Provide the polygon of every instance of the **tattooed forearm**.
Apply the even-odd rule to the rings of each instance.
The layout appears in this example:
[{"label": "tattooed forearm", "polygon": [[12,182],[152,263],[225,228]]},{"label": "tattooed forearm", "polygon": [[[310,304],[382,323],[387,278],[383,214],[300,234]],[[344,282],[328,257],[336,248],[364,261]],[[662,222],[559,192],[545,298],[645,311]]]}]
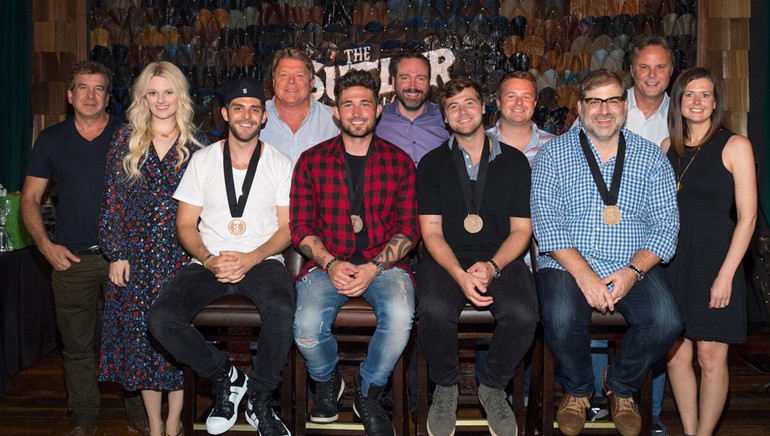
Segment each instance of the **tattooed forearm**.
[{"label": "tattooed forearm", "polygon": [[314,261],[318,265],[324,265],[324,261],[329,253],[325,248],[321,240],[317,236],[313,236],[308,239],[304,239],[300,246],[300,250],[304,256]]},{"label": "tattooed forearm", "polygon": [[410,239],[401,234],[395,234],[390,240],[382,252],[375,257],[375,260],[382,263],[386,266],[391,266],[408,254],[412,247],[412,243]]},{"label": "tattooed forearm", "polygon": [[304,256],[310,259],[314,258],[313,257],[312,248],[307,244],[301,244],[300,246],[300,250]]}]

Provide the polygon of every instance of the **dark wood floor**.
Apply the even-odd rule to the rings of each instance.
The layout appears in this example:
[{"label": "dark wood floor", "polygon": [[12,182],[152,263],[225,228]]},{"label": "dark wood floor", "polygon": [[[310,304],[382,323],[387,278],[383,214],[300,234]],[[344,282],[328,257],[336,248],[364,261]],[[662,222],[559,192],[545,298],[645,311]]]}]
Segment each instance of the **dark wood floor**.
[{"label": "dark wood floor", "polygon": [[[69,428],[66,410],[66,402],[60,352],[55,352],[12,378],[13,389],[0,400],[0,433],[4,435],[63,435]],[[717,435],[726,436],[741,436],[770,435],[770,390],[767,386],[770,381],[770,335],[752,336],[749,343],[732,347],[730,352],[731,386],[729,402]],[[122,389],[115,384],[105,383],[100,385],[102,390],[102,410],[99,422],[99,435],[121,436],[136,435],[127,431],[123,406]],[[664,401],[663,420],[667,425],[672,436],[682,434],[672,397],[668,391]],[[200,407],[209,400],[201,398],[199,402]]]}]

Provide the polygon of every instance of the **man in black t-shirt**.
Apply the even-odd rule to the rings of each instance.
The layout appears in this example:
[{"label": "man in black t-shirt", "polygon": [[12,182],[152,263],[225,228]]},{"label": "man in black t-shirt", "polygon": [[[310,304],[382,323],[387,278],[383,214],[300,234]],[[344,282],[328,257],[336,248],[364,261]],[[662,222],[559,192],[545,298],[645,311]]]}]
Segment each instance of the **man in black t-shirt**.
[{"label": "man in black t-shirt", "polygon": [[[57,321],[63,344],[63,362],[72,430],[67,435],[95,435],[100,396],[97,384],[95,347],[98,318],[97,299],[107,279],[109,265],[98,246],[99,219],[107,155],[113,133],[122,124],[122,119],[106,114],[110,91],[110,70],[98,62],[84,61],[74,66],[70,76],[67,96],[74,109],[75,116],[43,130],[38,137],[31,153],[30,164],[21,195],[21,213],[25,225],[40,251],[53,267],[52,281]],[[40,207],[41,201],[50,180],[55,182],[58,199],[54,239],[50,240],[44,227]],[[143,405],[139,395],[126,396],[126,410],[129,422],[129,430],[142,433],[149,432]]]},{"label": "man in black t-shirt", "polygon": [[437,384],[428,416],[428,431],[434,435],[449,435],[454,432],[458,392],[459,370],[457,326],[459,315],[466,303],[490,310],[497,321],[485,367],[480,379],[478,395],[486,411],[490,433],[500,435],[516,435],[516,419],[506,400],[505,388],[513,376],[516,367],[531,345],[539,315],[534,279],[522,258],[532,236],[529,205],[530,168],[526,158],[520,151],[486,135],[482,125],[483,105],[480,85],[468,79],[459,78],[450,81],[442,88],[439,101],[446,121],[453,132],[449,140],[423,157],[417,172],[418,203],[420,224],[427,253],[419,266],[416,279],[418,336],[429,365],[429,376]]}]

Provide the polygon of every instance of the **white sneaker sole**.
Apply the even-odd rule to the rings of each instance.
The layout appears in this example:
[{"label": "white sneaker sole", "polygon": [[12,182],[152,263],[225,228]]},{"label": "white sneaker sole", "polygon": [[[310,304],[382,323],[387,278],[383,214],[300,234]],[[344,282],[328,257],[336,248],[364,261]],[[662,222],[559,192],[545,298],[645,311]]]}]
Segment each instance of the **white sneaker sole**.
[{"label": "white sneaker sole", "polygon": [[[334,422],[338,420],[339,416],[338,414],[331,417],[315,417],[310,413],[309,418],[310,422],[319,423],[329,423]],[[337,401],[338,403],[344,391],[345,385],[346,387],[344,380],[340,379],[341,383],[339,391],[337,395]]]},{"label": "white sneaker sole", "polygon": [[216,435],[226,432],[234,425],[237,420],[239,404],[247,392],[247,386],[248,378],[246,378],[246,383],[242,387],[233,386],[231,392],[235,392],[237,396],[234,402],[234,412],[232,418],[226,421],[221,418],[207,419],[206,424],[206,429],[209,434]]},{"label": "white sneaker sole", "polygon": [[[429,436],[438,436],[431,431],[429,423],[426,423],[427,431]],[[447,436],[454,436],[455,432],[455,429],[453,429],[451,433]],[[444,436],[442,435],[437,435],[440,436]]]},{"label": "white sneaker sole", "polygon": [[[246,419],[249,424],[257,430],[258,434],[261,434],[258,429],[259,421],[258,419],[252,419],[248,412],[248,407],[247,410],[244,414]],[[292,436],[291,432],[290,432],[286,426],[277,416],[273,411],[273,416],[280,422],[283,427],[285,431],[287,436]]]}]

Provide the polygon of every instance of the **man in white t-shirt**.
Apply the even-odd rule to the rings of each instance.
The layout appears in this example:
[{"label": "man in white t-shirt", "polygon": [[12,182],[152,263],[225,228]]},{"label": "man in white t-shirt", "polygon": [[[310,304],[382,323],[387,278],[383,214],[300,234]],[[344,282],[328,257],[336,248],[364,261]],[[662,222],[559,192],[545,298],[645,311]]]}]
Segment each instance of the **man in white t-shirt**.
[{"label": "man in white t-shirt", "polygon": [[[222,115],[229,125],[228,138],[199,151],[193,156],[174,196],[179,202],[177,229],[180,242],[194,258],[193,263],[182,269],[166,286],[150,311],[149,329],[162,345],[179,361],[188,365],[201,376],[211,380],[215,400],[206,422],[209,434],[221,434],[235,424],[239,403],[249,388],[251,392],[245,414],[247,421],[264,436],[289,435],[289,431],[272,410],[270,397],[281,381],[281,371],[286,363],[292,340],[292,326],[295,303],[293,282],[280,253],[290,245],[289,219],[289,196],[292,162],[274,147],[259,140],[259,133],[267,118],[263,86],[252,79],[239,79],[227,87]],[[208,343],[189,322],[204,306],[223,296],[236,293],[248,297],[257,306],[263,321],[255,368],[248,376],[230,364],[226,353]]]}]

